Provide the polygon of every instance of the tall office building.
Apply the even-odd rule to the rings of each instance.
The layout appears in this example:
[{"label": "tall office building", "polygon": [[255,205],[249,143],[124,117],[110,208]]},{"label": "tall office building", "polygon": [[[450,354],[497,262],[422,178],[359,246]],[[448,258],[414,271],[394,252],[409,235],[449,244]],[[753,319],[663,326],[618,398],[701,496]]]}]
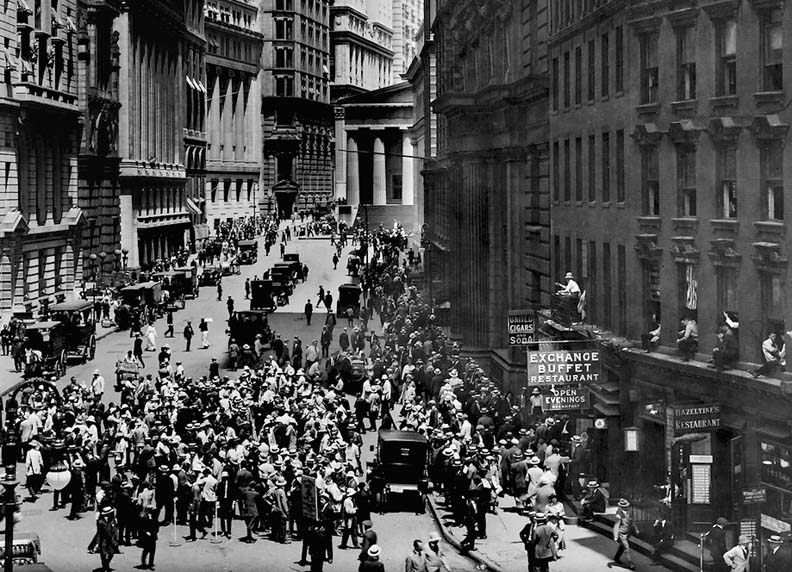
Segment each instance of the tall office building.
[{"label": "tall office building", "polygon": [[394,54],[392,68],[392,82],[397,83],[402,80],[402,76],[407,72],[413,60],[417,55],[417,41],[424,15],[424,0],[392,0],[392,27],[393,31],[392,42],[392,47]]},{"label": "tall office building", "polygon": [[253,216],[259,213],[259,186],[261,151],[261,99],[259,74],[262,43],[263,38],[258,18],[258,3],[254,0],[211,0],[207,3],[205,24],[208,45],[206,54],[207,74],[208,155],[207,160],[206,210],[209,227],[214,229],[222,222]]},{"label": "tall office building", "polygon": [[263,35],[261,86],[263,123],[263,155],[261,173],[263,192],[267,193],[269,208],[276,208],[281,216],[288,217],[295,210],[305,210],[332,201],[333,177],[333,119],[329,90],[330,0],[263,0],[261,4],[261,28]]}]

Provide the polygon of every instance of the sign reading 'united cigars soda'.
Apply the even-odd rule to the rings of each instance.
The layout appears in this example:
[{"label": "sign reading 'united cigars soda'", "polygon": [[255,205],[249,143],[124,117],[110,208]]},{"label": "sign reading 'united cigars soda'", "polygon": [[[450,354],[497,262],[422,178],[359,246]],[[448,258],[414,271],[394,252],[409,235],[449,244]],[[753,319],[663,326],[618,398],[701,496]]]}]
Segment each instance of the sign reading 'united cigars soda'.
[{"label": "sign reading 'united cigars soda'", "polygon": [[534,312],[527,310],[513,310],[508,312],[507,321],[507,327],[510,346],[524,346],[529,344],[533,341],[534,335]]},{"label": "sign reading 'united cigars soda'", "polygon": [[675,435],[682,435],[690,433],[706,432],[717,430],[720,426],[721,417],[720,412],[720,405],[716,404],[692,404],[690,405],[672,405],[673,425]]},{"label": "sign reading 'united cigars soda'", "polygon": [[600,355],[598,350],[585,350],[575,351],[559,350],[557,351],[543,351],[529,352],[527,364],[528,385],[554,385],[592,383],[600,382]]}]

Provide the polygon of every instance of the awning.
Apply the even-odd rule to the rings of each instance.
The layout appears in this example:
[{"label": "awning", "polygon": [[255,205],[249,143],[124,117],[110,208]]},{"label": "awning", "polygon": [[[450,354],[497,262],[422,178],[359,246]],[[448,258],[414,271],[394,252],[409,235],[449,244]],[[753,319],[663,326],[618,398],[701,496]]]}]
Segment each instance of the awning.
[{"label": "awning", "polygon": [[618,407],[614,407],[606,405],[600,402],[594,403],[594,408],[605,416],[611,417],[612,416],[619,416],[620,413]]},{"label": "awning", "polygon": [[206,89],[201,80],[195,80],[197,83],[198,89],[204,93],[206,93]]},{"label": "awning", "polygon": [[198,89],[196,85],[190,76],[185,76],[187,82],[191,89]]},{"label": "awning", "polygon": [[189,196],[186,200],[186,205],[187,209],[190,213],[194,215],[199,215],[203,213],[200,208]]}]

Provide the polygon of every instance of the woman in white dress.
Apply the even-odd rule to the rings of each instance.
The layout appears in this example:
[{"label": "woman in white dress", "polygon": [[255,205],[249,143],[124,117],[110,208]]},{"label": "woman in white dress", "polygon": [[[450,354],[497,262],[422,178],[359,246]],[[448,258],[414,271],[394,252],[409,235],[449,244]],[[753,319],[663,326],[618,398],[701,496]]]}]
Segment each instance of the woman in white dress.
[{"label": "woman in white dress", "polygon": [[155,328],[153,324],[149,324],[146,334],[146,339],[147,343],[146,347],[146,351],[157,351],[157,333]]}]

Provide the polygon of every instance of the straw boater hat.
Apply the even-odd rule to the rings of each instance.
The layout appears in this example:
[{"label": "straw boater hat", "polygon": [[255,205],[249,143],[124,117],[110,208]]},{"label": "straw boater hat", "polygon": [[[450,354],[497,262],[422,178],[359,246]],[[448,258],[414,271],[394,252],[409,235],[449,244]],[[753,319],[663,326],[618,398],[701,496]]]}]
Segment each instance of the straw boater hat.
[{"label": "straw boater hat", "polygon": [[630,507],[630,502],[626,499],[623,498],[618,501],[618,507],[622,508],[626,508]]}]

